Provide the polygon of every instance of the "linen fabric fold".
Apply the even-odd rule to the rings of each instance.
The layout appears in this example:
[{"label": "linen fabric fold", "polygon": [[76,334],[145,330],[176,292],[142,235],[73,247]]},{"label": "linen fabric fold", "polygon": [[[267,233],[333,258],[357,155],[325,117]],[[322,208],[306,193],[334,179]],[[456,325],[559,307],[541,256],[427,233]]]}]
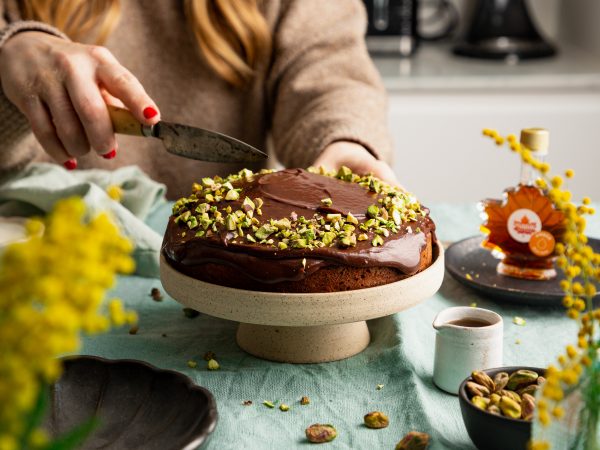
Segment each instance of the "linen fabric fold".
[{"label": "linen fabric fold", "polygon": [[[148,277],[159,277],[159,255],[162,237],[143,222],[153,210],[165,201],[166,186],[152,180],[136,166],[128,166],[111,171],[97,169],[71,172],[55,164],[35,163],[20,171],[4,175],[0,180],[0,216],[16,216],[27,217],[35,215],[42,215],[50,211],[58,200],[74,196],[82,197],[90,214],[107,211],[125,236],[131,240],[134,246],[133,256],[136,262],[136,275]],[[121,188],[122,194],[120,201],[113,200],[105,190],[112,185]]]}]

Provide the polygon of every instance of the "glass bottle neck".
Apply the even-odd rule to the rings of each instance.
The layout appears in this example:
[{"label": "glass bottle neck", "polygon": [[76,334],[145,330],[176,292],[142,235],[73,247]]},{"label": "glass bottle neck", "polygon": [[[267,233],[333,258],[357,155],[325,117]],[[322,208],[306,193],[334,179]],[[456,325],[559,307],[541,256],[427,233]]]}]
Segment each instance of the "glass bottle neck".
[{"label": "glass bottle neck", "polygon": [[[539,175],[536,169],[535,169],[529,164],[522,162],[521,164],[520,185],[534,185],[536,180],[539,178]],[[540,162],[544,162],[545,158],[544,156],[535,156]]]}]

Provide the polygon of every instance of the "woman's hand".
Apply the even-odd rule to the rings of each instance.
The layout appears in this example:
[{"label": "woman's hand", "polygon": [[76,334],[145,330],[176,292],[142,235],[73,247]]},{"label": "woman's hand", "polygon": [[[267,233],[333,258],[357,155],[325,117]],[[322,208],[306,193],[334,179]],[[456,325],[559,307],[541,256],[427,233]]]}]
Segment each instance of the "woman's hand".
[{"label": "woman's hand", "polygon": [[70,42],[42,32],[22,32],[9,39],[0,52],[0,78],[5,95],[27,118],[35,136],[49,155],[70,170],[77,166],[76,158],[89,152],[90,148],[108,160],[116,155],[117,145],[106,104],[115,98],[131,111],[140,122],[151,125],[159,121],[158,108],[137,79],[117,61],[115,57],[104,47],[86,45]]},{"label": "woman's hand", "polygon": [[353,172],[361,174],[372,173],[377,177],[393,185],[399,184],[396,177],[389,165],[382,161],[378,160],[360,144],[344,141],[339,141],[329,145],[325,149],[313,164],[316,167],[322,166],[326,168],[336,170],[343,165],[349,167]]}]

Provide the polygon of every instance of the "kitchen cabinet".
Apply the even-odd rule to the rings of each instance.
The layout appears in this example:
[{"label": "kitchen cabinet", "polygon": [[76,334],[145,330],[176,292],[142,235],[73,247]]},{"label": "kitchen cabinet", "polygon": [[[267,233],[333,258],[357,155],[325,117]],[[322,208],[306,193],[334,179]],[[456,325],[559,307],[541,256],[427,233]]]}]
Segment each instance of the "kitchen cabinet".
[{"label": "kitchen cabinet", "polygon": [[520,162],[517,156],[505,148],[500,149],[481,133],[482,127],[494,128],[504,134],[511,132],[518,133],[521,128],[536,126],[548,128],[552,134],[548,161],[556,172],[571,168],[577,173],[571,187],[576,200],[586,195],[600,199],[600,62],[586,53],[577,50],[563,51],[557,58],[525,62],[515,65],[455,58],[445,46],[422,47],[414,58],[407,60],[392,58],[374,58],[389,94],[389,123],[395,146],[393,167],[403,185],[416,193],[424,202],[445,201],[476,201],[485,197],[498,197],[502,190],[518,181]]}]

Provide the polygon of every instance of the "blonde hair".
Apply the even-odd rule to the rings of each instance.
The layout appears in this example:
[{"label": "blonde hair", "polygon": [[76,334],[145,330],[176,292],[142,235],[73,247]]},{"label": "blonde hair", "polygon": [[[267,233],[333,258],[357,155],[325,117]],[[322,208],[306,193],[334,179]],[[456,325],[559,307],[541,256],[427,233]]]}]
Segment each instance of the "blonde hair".
[{"label": "blonde hair", "polygon": [[[241,87],[251,80],[258,65],[269,56],[271,48],[271,37],[266,21],[259,8],[259,0],[183,0],[183,6],[188,22],[203,56],[211,68],[223,79],[234,86]],[[24,19],[41,21],[55,26],[74,40],[90,39],[97,44],[103,44],[116,25],[120,15],[120,0],[21,0]]]}]

